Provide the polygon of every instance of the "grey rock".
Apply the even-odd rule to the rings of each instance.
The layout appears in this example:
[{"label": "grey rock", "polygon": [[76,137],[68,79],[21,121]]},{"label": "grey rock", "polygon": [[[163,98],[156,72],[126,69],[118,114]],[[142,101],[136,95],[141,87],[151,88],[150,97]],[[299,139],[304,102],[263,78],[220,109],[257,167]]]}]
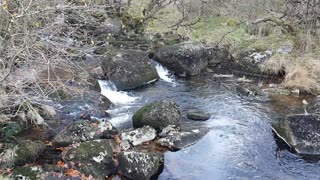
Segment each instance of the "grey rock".
[{"label": "grey rock", "polygon": [[180,75],[182,74],[191,75],[197,75],[204,71],[208,65],[208,62],[207,51],[204,45],[199,43],[192,43],[187,42],[179,44],[178,44],[161,48],[157,51],[154,57],[154,59],[169,69]]},{"label": "grey rock", "polygon": [[129,132],[125,132],[121,134],[121,138],[123,141],[127,141],[131,143],[134,147],[135,146],[139,145],[145,142],[151,141],[152,140],[156,137],[156,133],[155,129],[150,127],[151,126],[145,126],[141,128],[139,128]]},{"label": "grey rock", "polygon": [[194,111],[189,111],[187,114],[187,118],[192,120],[199,121],[205,121],[209,119],[211,115],[210,114],[203,111],[197,110],[192,110]]},{"label": "grey rock", "polygon": [[181,131],[181,128],[177,125],[169,125],[163,129],[162,130],[159,134],[160,137],[164,137],[171,133],[175,133]]},{"label": "grey rock", "polygon": [[159,76],[155,68],[151,63],[146,54],[140,51],[128,50],[124,51],[116,51],[112,52],[112,51],[108,52],[102,59],[102,64],[101,66],[105,75],[105,78],[113,82],[118,90],[124,90],[133,89],[159,79]]},{"label": "grey rock", "polygon": [[108,109],[112,106],[112,102],[106,97],[102,95],[99,95],[99,106],[104,107],[102,108]]},{"label": "grey rock", "polygon": [[73,143],[81,142],[102,138],[111,138],[113,134],[116,134],[115,129],[109,122],[91,123],[90,121],[86,120],[79,120],[81,121],[77,121],[73,124],[67,127],[61,132],[53,139],[53,144],[56,146],[67,146]]},{"label": "grey rock", "polygon": [[216,65],[221,63],[225,61],[227,62],[231,61],[232,57],[232,54],[231,56],[230,52],[223,48],[214,46],[213,46],[205,48],[207,49],[207,55],[209,58],[209,60],[208,65],[211,66],[216,66]]},{"label": "grey rock", "polygon": [[92,175],[95,177],[104,178],[102,177],[108,176],[117,172],[117,168],[113,159],[113,152],[119,148],[114,140],[109,140],[104,139],[100,140],[96,140],[84,142],[80,143],[79,145],[72,148],[65,152],[63,156],[63,160],[67,162],[72,162],[81,163],[83,166],[80,167],[81,172],[87,175]]},{"label": "grey rock", "polygon": [[320,155],[320,115],[316,114],[307,114],[309,115],[301,114],[296,114],[294,115],[289,115],[284,119],[272,125],[274,132],[299,154],[308,155]]},{"label": "grey rock", "polygon": [[184,148],[194,144],[197,142],[210,131],[209,130],[208,128],[199,128],[195,129],[185,131],[169,133],[167,136],[160,139],[156,142],[162,146],[164,146],[174,150]]},{"label": "grey rock", "polygon": [[150,126],[154,128],[159,131],[168,126],[169,125],[178,125],[179,121],[180,121],[181,115],[180,109],[179,107],[174,101],[162,100],[163,101],[158,101],[148,104],[144,106],[135,113],[132,118],[134,127],[137,128],[145,126]]},{"label": "grey rock", "polygon": [[125,140],[121,142],[120,146],[121,150],[127,151],[128,150],[131,148],[130,142],[127,140]]},{"label": "grey rock", "polygon": [[152,176],[156,175],[163,161],[163,155],[147,152],[138,151],[134,150],[130,150],[132,151],[127,151],[119,153],[117,157],[119,162],[119,168],[122,174],[127,177],[132,179],[147,180],[151,178]]}]

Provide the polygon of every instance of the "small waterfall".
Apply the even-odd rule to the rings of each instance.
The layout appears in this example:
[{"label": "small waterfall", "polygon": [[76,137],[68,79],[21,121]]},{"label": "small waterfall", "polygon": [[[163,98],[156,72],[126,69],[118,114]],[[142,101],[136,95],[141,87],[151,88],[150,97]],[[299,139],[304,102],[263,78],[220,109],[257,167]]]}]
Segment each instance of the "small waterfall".
[{"label": "small waterfall", "polygon": [[156,69],[161,80],[162,80],[169,83],[174,83],[175,85],[175,80],[173,76],[174,75],[171,75],[169,71],[164,67],[160,64],[156,62],[154,62],[155,64]]},{"label": "small waterfall", "polygon": [[107,97],[112,103],[116,105],[123,104],[127,104],[135,102],[138,98],[136,97],[130,96],[128,92],[121,91],[117,91],[116,87],[115,86],[112,82],[108,81],[98,80],[100,81],[98,81],[101,88],[101,94]]}]

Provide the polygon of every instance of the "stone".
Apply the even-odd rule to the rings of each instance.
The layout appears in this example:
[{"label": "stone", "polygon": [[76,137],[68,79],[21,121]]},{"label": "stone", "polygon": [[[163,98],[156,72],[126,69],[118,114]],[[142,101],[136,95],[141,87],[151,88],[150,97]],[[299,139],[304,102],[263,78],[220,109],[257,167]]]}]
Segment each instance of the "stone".
[{"label": "stone", "polygon": [[160,137],[164,137],[171,133],[173,133],[180,132],[181,130],[181,128],[177,125],[169,125],[163,129],[162,130],[159,134]]},{"label": "stone", "polygon": [[207,128],[198,128],[196,129],[188,130],[180,132],[174,132],[170,133],[166,136],[158,140],[157,143],[161,145],[169,148],[173,150],[178,150],[192,145],[199,141],[199,140],[209,132],[209,129]]},{"label": "stone", "polygon": [[87,175],[91,175],[97,178],[103,178],[112,174],[116,174],[117,170],[115,163],[113,159],[113,152],[119,148],[114,140],[100,139],[102,140],[95,140],[83,142],[78,145],[73,147],[65,152],[63,158],[64,162],[70,162],[81,163],[83,166],[80,167],[80,171]]},{"label": "stone", "polygon": [[71,144],[91,140],[102,138],[112,138],[113,135],[117,134],[114,127],[108,122],[97,122],[91,123],[90,121],[86,120],[80,120],[75,122],[71,125],[67,127],[56,136],[53,140],[53,144],[56,146],[67,146]]},{"label": "stone", "polygon": [[293,114],[295,115],[290,115],[283,119],[277,123],[273,123],[272,127],[277,136],[283,140],[298,153],[304,155],[320,155],[320,115],[316,114]]},{"label": "stone", "polygon": [[184,42],[179,44],[163,47],[159,49],[156,53],[154,57],[154,59],[170,70],[175,72],[176,74],[181,75],[197,75],[203,72],[207,68],[209,59],[208,60],[207,52],[208,52],[203,44],[197,43]]},{"label": "stone", "polygon": [[118,154],[117,158],[119,162],[119,169],[123,175],[131,179],[147,180],[157,174],[163,162],[163,155],[157,154],[156,153],[144,152],[135,150],[132,150],[128,151],[122,152]]},{"label": "stone", "polygon": [[155,67],[151,63],[146,54],[140,51],[130,50],[122,51],[111,51],[107,53],[102,59],[102,64],[101,66],[103,70],[106,79],[112,81],[118,90],[126,90],[133,89],[157,80],[160,79]]},{"label": "stone", "polygon": [[187,114],[187,118],[192,120],[199,121],[205,121],[209,119],[211,115],[210,114],[203,111],[197,110],[192,110],[194,111],[189,111]]},{"label": "stone", "polygon": [[134,147],[135,146],[145,143],[144,142],[152,141],[156,136],[156,130],[152,128],[149,126],[144,126],[144,127],[133,130],[134,131],[126,132],[122,133],[121,136],[120,136],[123,141],[127,141],[131,143]]},{"label": "stone", "polygon": [[154,128],[158,131],[162,131],[161,130],[169,125],[178,125],[179,122],[181,118],[181,114],[179,106],[173,101],[165,100],[161,100],[163,101],[157,101],[146,105],[141,108],[134,114],[132,118],[134,127],[137,128],[145,126],[149,126]]}]

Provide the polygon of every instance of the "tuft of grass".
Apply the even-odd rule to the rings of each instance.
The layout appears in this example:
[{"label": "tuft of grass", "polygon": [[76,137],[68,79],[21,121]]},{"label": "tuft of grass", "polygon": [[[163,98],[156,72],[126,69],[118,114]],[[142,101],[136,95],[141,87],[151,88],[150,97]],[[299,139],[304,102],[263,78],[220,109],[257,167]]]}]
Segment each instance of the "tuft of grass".
[{"label": "tuft of grass", "polygon": [[319,52],[314,53],[300,54],[278,55],[274,56],[269,60],[260,66],[262,71],[271,74],[278,74],[283,70],[285,70],[285,75],[283,83],[282,82],[283,87],[290,89],[298,89],[303,92],[314,94],[320,94],[320,65]]}]

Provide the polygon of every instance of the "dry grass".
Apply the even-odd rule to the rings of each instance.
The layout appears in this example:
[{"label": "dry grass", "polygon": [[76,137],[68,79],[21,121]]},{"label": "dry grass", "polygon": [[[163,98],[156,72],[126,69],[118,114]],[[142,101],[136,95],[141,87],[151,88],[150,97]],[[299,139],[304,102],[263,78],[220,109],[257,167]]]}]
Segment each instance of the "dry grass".
[{"label": "dry grass", "polygon": [[294,89],[299,89],[300,91],[307,92],[312,94],[316,94],[316,95],[320,93],[320,61],[319,56],[313,53],[305,54],[278,55],[274,56],[260,67],[262,71],[267,73],[274,74],[279,74],[280,71],[285,70],[285,76],[284,80],[282,84],[285,88]]}]

